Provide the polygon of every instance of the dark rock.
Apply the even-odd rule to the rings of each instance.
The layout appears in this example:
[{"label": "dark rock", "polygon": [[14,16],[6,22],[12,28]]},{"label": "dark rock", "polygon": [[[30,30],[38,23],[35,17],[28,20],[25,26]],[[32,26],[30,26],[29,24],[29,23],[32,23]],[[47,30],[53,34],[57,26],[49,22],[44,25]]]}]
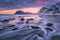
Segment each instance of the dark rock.
[{"label": "dark rock", "polygon": [[54,30],[50,28],[46,28],[46,30],[51,31],[52,31]]},{"label": "dark rock", "polygon": [[11,30],[15,30],[19,28],[14,28]]},{"label": "dark rock", "polygon": [[29,19],[27,19],[26,23],[29,23],[29,21],[33,21],[33,18]]},{"label": "dark rock", "polygon": [[52,23],[48,23],[45,25],[49,26],[53,26],[53,24]]},{"label": "dark rock", "polygon": [[24,21],[24,18],[19,19],[22,21]]},{"label": "dark rock", "polygon": [[0,21],[1,22],[9,22],[9,19],[5,19],[5,20]]},{"label": "dark rock", "polygon": [[26,21],[27,24],[30,22]]},{"label": "dark rock", "polygon": [[37,26],[32,25],[31,28],[35,29],[39,29],[39,27]]}]

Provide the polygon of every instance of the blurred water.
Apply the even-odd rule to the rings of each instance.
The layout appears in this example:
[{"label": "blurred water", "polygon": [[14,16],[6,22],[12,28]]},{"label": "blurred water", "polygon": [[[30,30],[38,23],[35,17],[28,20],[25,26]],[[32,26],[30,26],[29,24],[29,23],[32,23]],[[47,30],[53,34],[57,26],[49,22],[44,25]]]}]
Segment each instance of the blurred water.
[{"label": "blurred water", "polygon": [[[40,30],[40,28],[39,29],[33,29],[31,28],[31,25],[37,25],[40,20],[40,18],[38,17],[38,15],[29,15],[27,16],[27,15],[22,15],[22,16],[21,15],[0,15],[0,18],[1,19],[0,22],[1,24],[0,24],[1,26],[0,27],[2,28],[0,30],[2,30],[0,31],[1,33],[0,33],[0,40],[38,40],[39,38],[37,38],[39,36],[36,34],[41,33],[42,35],[43,31]],[[24,20],[21,20],[21,18],[24,18]],[[30,19],[33,19],[33,20],[30,20]],[[18,28],[18,29],[15,29],[15,28]],[[26,22],[28,22],[27,24]],[[36,26],[37,28],[38,26]],[[35,35],[37,35],[36,37]],[[6,21],[9,20],[9,21]],[[37,19],[39,19],[37,20]],[[14,25],[16,25],[14,26]],[[20,17],[21,16],[21,17]],[[29,20],[29,21],[28,20]],[[14,29],[14,30],[13,29]],[[2,31],[2,32],[1,31]],[[40,32],[41,31],[41,32]],[[42,36],[43,36],[43,35]]]},{"label": "blurred water", "polygon": [[[54,35],[59,35],[57,34],[58,31],[60,33],[60,31],[58,30],[59,28],[56,27],[59,26],[58,24],[60,23],[56,22],[48,18],[48,19],[46,19],[47,17],[46,18],[43,17],[43,18],[38,16],[38,15],[0,15],[0,40],[50,40],[52,36],[54,36]],[[51,23],[52,25],[50,25]],[[52,39],[55,40],[55,39]],[[49,25],[47,26],[47,25]],[[49,20],[48,20],[49,19]],[[56,21],[57,21],[57,20]],[[53,23],[52,22],[53,22]],[[53,26],[52,26],[53,25]]]}]

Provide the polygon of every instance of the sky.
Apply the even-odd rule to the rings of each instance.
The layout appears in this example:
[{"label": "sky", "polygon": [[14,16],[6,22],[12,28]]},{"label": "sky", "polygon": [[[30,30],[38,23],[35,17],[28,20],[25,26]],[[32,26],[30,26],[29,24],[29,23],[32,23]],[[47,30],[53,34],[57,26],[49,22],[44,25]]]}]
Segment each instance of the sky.
[{"label": "sky", "polygon": [[[1,11],[12,10],[16,9],[14,10],[18,9],[22,9],[25,11],[27,10],[32,11],[28,9],[28,7],[31,8],[35,9],[36,7],[39,11],[38,7],[40,7],[40,8],[44,6],[58,2],[60,2],[60,0],[0,0],[0,14],[1,12]],[[26,9],[23,9],[24,7]],[[34,10],[33,12],[35,12]],[[33,7],[34,7],[35,8],[33,8]],[[4,12],[3,11],[3,13],[4,13]]]},{"label": "sky", "polygon": [[24,8],[18,9],[8,10],[4,10],[0,11],[0,14],[13,14],[18,10],[20,10],[26,12],[35,13],[36,14],[40,9],[40,7],[27,7],[29,8]]}]

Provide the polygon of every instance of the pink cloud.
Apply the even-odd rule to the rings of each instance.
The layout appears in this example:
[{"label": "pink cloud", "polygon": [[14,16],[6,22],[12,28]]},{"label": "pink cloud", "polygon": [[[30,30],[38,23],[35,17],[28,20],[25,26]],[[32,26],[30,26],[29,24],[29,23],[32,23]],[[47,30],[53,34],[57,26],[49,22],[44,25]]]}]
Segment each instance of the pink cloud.
[{"label": "pink cloud", "polygon": [[41,0],[36,0],[35,3],[40,4],[45,4],[49,3],[49,2]]}]

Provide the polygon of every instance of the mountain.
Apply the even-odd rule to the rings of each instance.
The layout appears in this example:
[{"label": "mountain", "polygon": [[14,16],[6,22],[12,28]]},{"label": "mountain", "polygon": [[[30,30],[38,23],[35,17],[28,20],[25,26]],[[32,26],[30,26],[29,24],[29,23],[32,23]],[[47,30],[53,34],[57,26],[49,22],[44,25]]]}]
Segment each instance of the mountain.
[{"label": "mountain", "polygon": [[47,21],[50,22],[60,23],[60,2],[57,2],[57,3],[44,7],[42,7],[38,13],[39,17],[43,18],[47,23]]},{"label": "mountain", "polygon": [[41,13],[52,14],[60,13],[60,2],[58,2],[56,3],[51,5],[47,7],[46,5],[46,7],[42,7],[38,13],[41,14]]},{"label": "mountain", "polygon": [[22,11],[16,11],[15,15],[16,14],[24,14],[24,12]]},{"label": "mountain", "polygon": [[15,15],[32,15],[33,13],[21,11],[22,10],[17,10],[19,11],[16,11]]}]

